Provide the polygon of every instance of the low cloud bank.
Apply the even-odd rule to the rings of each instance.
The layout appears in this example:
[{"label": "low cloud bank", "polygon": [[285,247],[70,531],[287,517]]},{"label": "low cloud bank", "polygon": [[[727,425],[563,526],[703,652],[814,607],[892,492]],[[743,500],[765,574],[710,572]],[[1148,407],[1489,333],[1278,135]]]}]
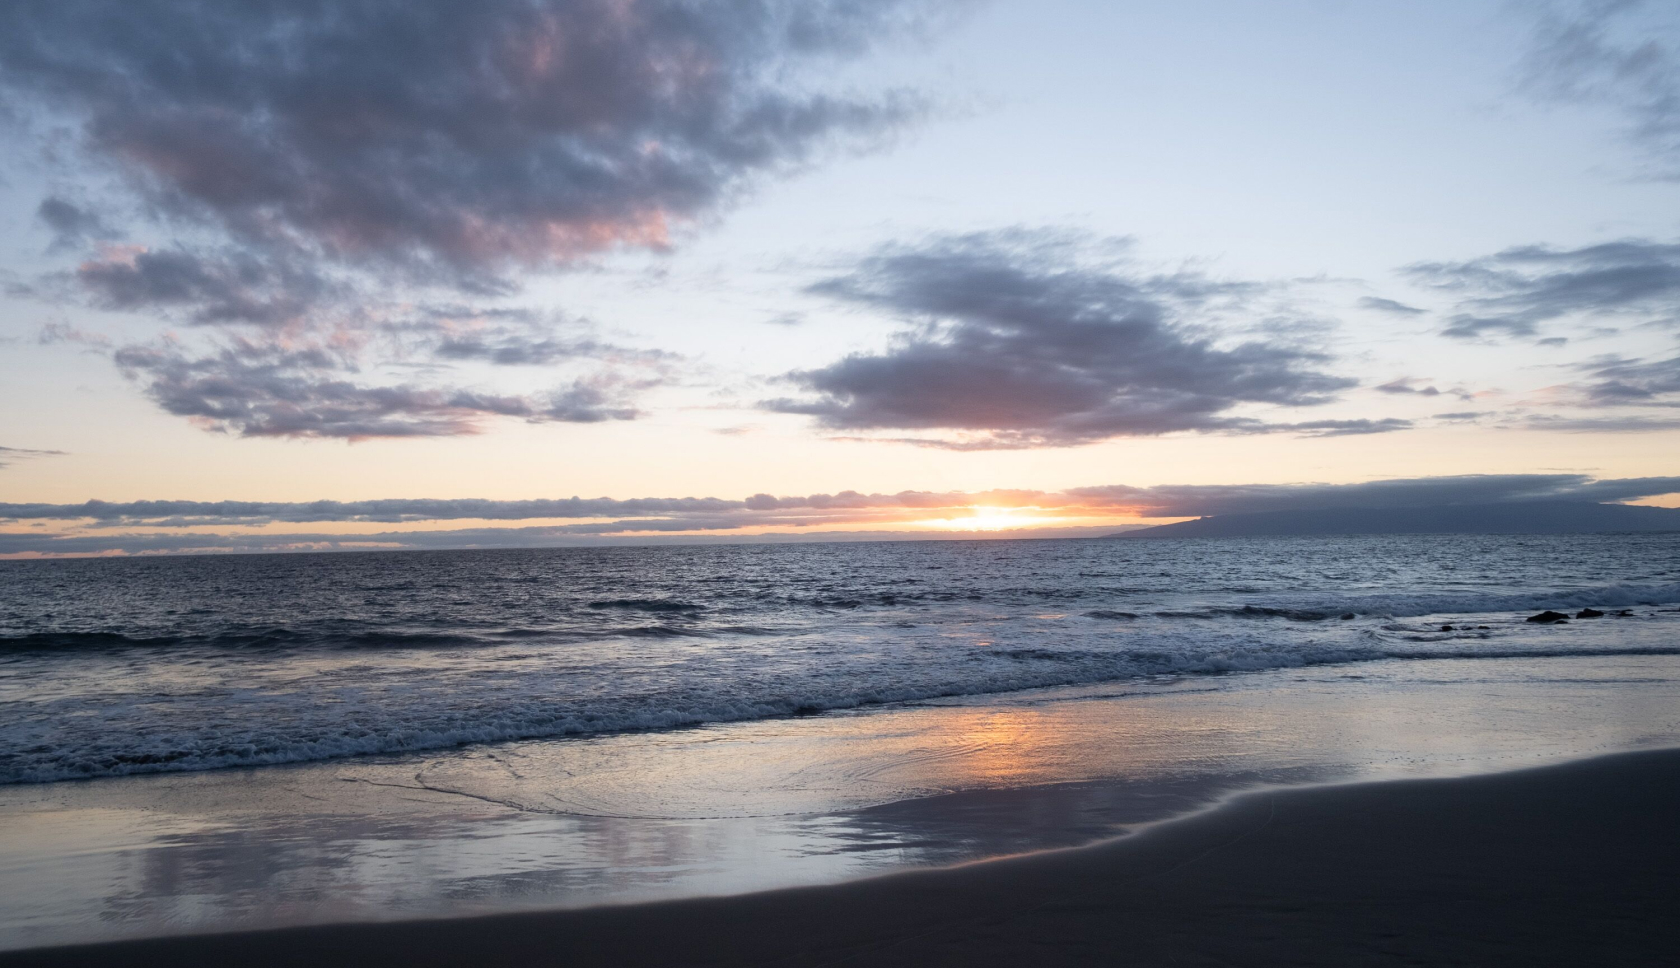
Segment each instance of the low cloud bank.
[{"label": "low cloud bank", "polygon": [[[1680,492],[1680,476],[1596,480],[1579,474],[1517,474],[1398,479],[1349,484],[1168,485],[1149,487],[1109,485],[1053,491],[1009,490],[868,494],[854,491],[796,496],[754,495],[745,499],[693,498],[489,500],[397,499],[343,502],[164,501],[0,504],[0,520],[28,526],[28,530],[0,531],[0,555],[289,550],[357,548],[531,547],[617,537],[700,535],[750,537],[756,533],[791,532],[824,538],[833,529],[900,535],[935,522],[960,522],[980,509],[1020,512],[1020,531],[1078,520],[1095,523],[1268,511],[1345,508],[1396,509],[1442,505],[1548,501],[1621,502]],[[544,523],[421,531],[208,533],[186,529],[247,528],[294,524],[410,524],[442,521]],[[44,522],[58,522],[59,530],[41,530]]]}]

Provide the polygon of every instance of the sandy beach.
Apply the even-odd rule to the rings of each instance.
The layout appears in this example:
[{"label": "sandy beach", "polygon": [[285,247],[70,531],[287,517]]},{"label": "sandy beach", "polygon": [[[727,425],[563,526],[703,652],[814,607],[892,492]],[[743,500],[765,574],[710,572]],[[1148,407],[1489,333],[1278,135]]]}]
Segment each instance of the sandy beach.
[{"label": "sandy beach", "polygon": [[0,956],[7,966],[238,964],[243,965],[719,965],[1138,964],[1142,965],[1669,964],[1680,945],[1680,839],[1672,823],[1680,791],[1680,749],[1626,754],[1498,775],[1260,791],[1105,844],[821,887],[665,903],[465,919],[302,928],[12,952]]}]

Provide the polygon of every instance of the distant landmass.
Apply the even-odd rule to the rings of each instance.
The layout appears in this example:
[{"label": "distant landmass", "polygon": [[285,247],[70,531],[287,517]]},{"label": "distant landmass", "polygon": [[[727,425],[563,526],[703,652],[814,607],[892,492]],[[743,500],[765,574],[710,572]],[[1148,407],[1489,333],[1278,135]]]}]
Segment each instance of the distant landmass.
[{"label": "distant landmass", "polygon": [[1558,534],[1608,532],[1655,532],[1680,531],[1680,509],[1599,503],[1537,501],[1399,508],[1336,508],[1224,514],[1171,524],[1121,532],[1106,536],[1112,538],[1151,538],[1455,533],[1466,534]]}]

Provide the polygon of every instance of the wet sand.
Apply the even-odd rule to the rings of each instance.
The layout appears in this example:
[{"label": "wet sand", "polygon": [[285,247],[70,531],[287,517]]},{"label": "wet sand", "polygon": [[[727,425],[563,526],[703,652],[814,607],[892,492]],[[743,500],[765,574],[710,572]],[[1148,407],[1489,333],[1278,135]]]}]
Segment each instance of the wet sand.
[{"label": "wet sand", "polygon": [[1672,964],[1680,940],[1680,749],[1626,754],[1519,772],[1457,779],[1396,781],[1258,792],[1102,845],[820,887],[632,906],[448,920],[297,928],[4,953],[0,965],[566,965],[1392,965]]}]

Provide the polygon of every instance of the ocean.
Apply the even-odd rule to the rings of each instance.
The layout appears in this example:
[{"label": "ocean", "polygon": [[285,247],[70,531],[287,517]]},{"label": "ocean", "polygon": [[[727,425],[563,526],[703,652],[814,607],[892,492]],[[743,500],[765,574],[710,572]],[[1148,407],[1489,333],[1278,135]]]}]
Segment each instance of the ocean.
[{"label": "ocean", "polygon": [[[1680,534],[1430,537],[1030,540],[344,553],[0,562],[0,883],[30,886],[0,895],[0,948],[262,927],[552,909],[765,890],[1091,843],[1260,787],[1484,773],[1680,743]],[[1544,608],[1571,614],[1563,624],[1526,622]]]},{"label": "ocean", "polygon": [[[1215,684],[1270,669],[1365,666],[1392,661],[1676,655],[1680,648],[1680,535],[1422,536],[1200,540],[1015,540],[312,554],[0,562],[0,785],[318,761],[538,739],[655,731],[1096,683],[1203,680]],[[1592,607],[1608,615],[1545,626],[1522,620],[1533,611]]]}]

